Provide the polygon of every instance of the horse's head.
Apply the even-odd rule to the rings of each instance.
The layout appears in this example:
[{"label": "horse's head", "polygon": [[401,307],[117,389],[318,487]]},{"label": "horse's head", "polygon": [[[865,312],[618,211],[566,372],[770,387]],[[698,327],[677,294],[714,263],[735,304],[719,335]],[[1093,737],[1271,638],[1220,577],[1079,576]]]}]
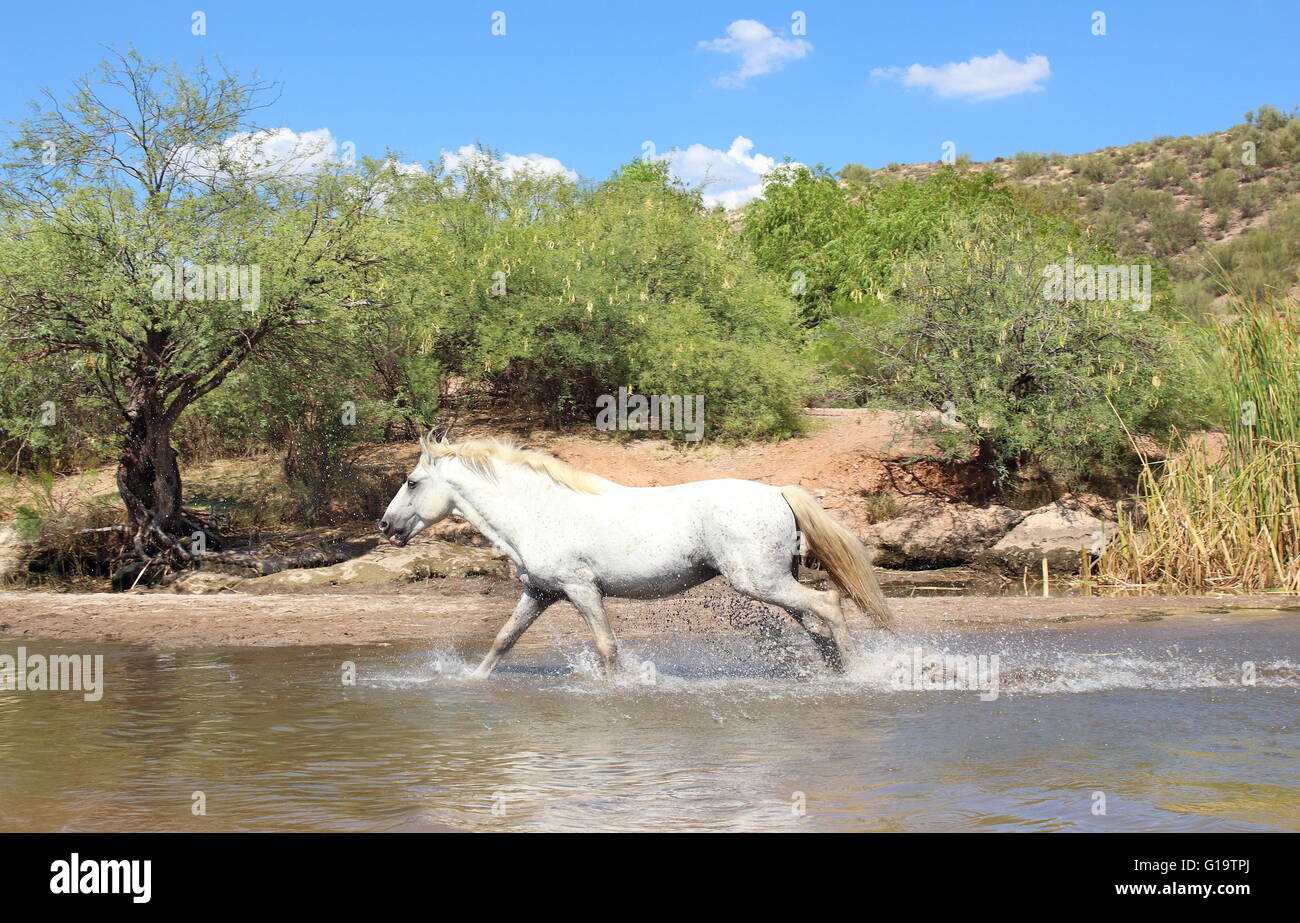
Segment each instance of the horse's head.
[{"label": "horse's head", "polygon": [[421,438],[421,455],[418,463],[391,501],[378,525],[381,535],[394,545],[405,546],[415,535],[444,518],[451,512],[453,500],[450,488],[441,471],[443,462],[431,453],[427,438]]}]

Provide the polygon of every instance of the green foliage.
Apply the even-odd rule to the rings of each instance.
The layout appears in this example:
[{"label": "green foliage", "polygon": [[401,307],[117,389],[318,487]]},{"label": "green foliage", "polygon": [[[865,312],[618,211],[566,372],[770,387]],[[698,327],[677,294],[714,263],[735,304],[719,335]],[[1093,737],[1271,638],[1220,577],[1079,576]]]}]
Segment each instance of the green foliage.
[{"label": "green foliage", "polygon": [[1083,178],[1092,183],[1110,183],[1115,181],[1118,177],[1115,161],[1111,156],[1103,153],[1093,153],[1077,158],[1074,168]]},{"label": "green foliage", "polygon": [[1185,166],[1171,155],[1161,154],[1154,159],[1147,171],[1146,180],[1147,184],[1155,188],[1161,188],[1171,186],[1183,186],[1188,182],[1189,174]]},{"label": "green foliage", "polygon": [[1253,185],[1241,188],[1237,196],[1237,203],[1243,218],[1253,218],[1261,214],[1265,206],[1265,198],[1264,193],[1259,186]]},{"label": "green foliage", "polygon": [[706,437],[786,435],[794,431],[812,370],[801,357],[804,338],[794,301],[778,282],[761,271],[732,230],[724,213],[704,210],[697,195],[670,179],[666,164],[637,161],[586,191],[554,176],[507,177],[492,157],[470,158],[455,174],[415,178],[393,206],[392,219],[400,244],[387,279],[392,298],[424,334],[426,359],[451,374],[482,382],[503,399],[545,410],[555,425],[594,417],[598,395],[615,393],[621,385],[640,393],[705,395]]},{"label": "green foliage", "polygon": [[[122,550],[127,536],[113,525],[120,517],[120,505],[110,496],[91,496],[89,489],[72,487],[47,470],[36,472],[5,485],[5,493],[10,497],[12,524],[30,548],[23,554],[29,569],[38,572],[57,572],[65,577],[105,573],[106,563]],[[22,574],[22,580],[32,579],[29,574]]]},{"label": "green foliage", "polygon": [[899,509],[897,501],[894,495],[886,491],[875,491],[863,494],[862,499],[862,512],[867,522],[872,523],[884,522],[899,515]]},{"label": "green foliage", "polygon": [[97,393],[93,376],[94,365],[85,359],[66,355],[52,356],[37,365],[20,361],[12,353],[14,344],[0,341],[0,369],[4,369],[0,398],[0,451],[4,452],[2,466],[12,472],[60,469],[95,464],[111,449],[113,437],[112,409]]},{"label": "green foliage", "polygon": [[1013,175],[1018,178],[1026,178],[1037,175],[1045,171],[1049,164],[1048,158],[1044,154],[1029,152],[1018,152],[1014,158]]},{"label": "green foliage", "polygon": [[198,452],[195,443],[211,432],[220,437],[214,454],[240,455],[240,447],[272,446],[282,454],[282,471],[294,520],[313,525],[336,521],[342,511],[367,517],[367,499],[370,511],[382,499],[369,496],[370,489],[357,456],[362,445],[385,439],[395,427],[408,436],[401,410],[385,399],[365,363],[366,352],[352,340],[358,328],[346,327],[336,330],[318,329],[292,352],[279,354],[274,360],[249,365],[232,375],[225,387],[207,396],[177,432],[177,444],[193,458]]},{"label": "green foliage", "polygon": [[859,369],[862,390],[920,410],[954,407],[958,426],[937,423],[934,435],[956,456],[974,452],[1002,478],[1033,465],[1066,482],[1077,482],[1122,468],[1128,450],[1122,425],[1151,432],[1194,417],[1198,406],[1194,356],[1176,325],[1158,311],[1139,311],[1130,303],[1045,297],[1044,268],[1071,255],[1079,262],[1114,263],[1114,255],[1090,246],[1068,222],[1048,217],[1017,221],[989,214],[949,219],[935,245],[900,262],[872,313],[843,321],[847,333],[873,361]]},{"label": "green foliage", "polygon": [[1163,207],[1151,210],[1148,215],[1148,232],[1144,237],[1151,251],[1157,256],[1163,258],[1170,257],[1193,246],[1201,237],[1200,216],[1190,209],[1179,209],[1166,200]]},{"label": "green foliage", "polygon": [[[1247,220],[1265,218],[1300,191],[1300,118],[1265,106],[1247,114],[1245,122],[1217,133],[1194,137],[1159,136],[1150,141],[1066,159],[1072,175],[1060,180],[1035,183],[1044,191],[1061,190],[1074,194],[1084,211],[1087,225],[1123,252],[1166,260],[1178,260],[1185,284],[1207,265],[1203,224],[1215,231],[1210,237],[1222,236],[1237,216]],[[1185,288],[1189,308],[1202,309],[1207,292],[1218,284],[1206,276]],[[1021,180],[1040,175],[1035,155],[1020,154],[1009,175]]]},{"label": "green foliage", "polygon": [[1300,251],[1300,201],[1293,201],[1273,214],[1267,225],[1251,229],[1233,240],[1214,247],[1205,255],[1203,266],[1197,267],[1193,283],[1208,291],[1211,297],[1234,294],[1253,301],[1284,295],[1300,281],[1300,268],[1296,256]]},{"label": "green foliage", "polygon": [[[18,446],[31,442],[32,430],[23,430],[27,377],[72,368],[74,388],[52,400],[76,407],[86,393],[113,415],[122,452],[118,483],[135,531],[137,554],[147,554],[146,541],[179,561],[188,559],[175,539],[191,531],[181,508],[180,478],[170,436],[185,412],[256,353],[289,348],[315,323],[347,323],[370,261],[360,232],[378,201],[382,165],[367,161],[356,169],[322,168],[305,175],[299,163],[277,164],[256,150],[260,135],[248,119],[269,87],[199,64],[191,73],[150,63],[130,51],[78,81],[69,97],[35,113],[19,130],[0,185],[0,288],[5,323],[0,329],[0,356],[19,360],[5,368],[5,385],[25,392],[0,425]],[[243,143],[229,144],[232,133],[242,133]]]},{"label": "green foliage", "polygon": [[1214,326],[1218,348],[1214,355],[1216,380],[1226,393],[1224,412],[1217,419],[1226,431],[1226,451],[1211,451],[1205,442],[1190,441],[1179,454],[1160,467],[1144,464],[1138,492],[1146,513],[1144,523],[1121,518],[1119,533],[1100,562],[1100,577],[1111,584],[1170,593],[1241,591],[1300,593],[1300,350],[1300,312],[1293,298],[1253,300],[1233,293],[1229,299],[1230,314]]},{"label": "green foliage", "polygon": [[[1156,429],[1193,418],[1204,402],[1194,354],[1179,326],[1161,313],[1090,301],[1057,302],[1043,298],[1041,268],[1072,255],[1079,262],[1118,264],[1120,252],[1140,251],[1145,240],[1119,251],[1100,246],[1076,222],[1073,209],[1050,190],[1024,190],[986,174],[943,168],[923,182],[876,183],[847,193],[817,170],[797,170],[773,179],[764,200],[749,206],[744,232],[760,261],[775,272],[809,266],[806,314],[818,320],[818,353],[862,400],[921,409],[957,405],[964,428],[940,427],[935,436],[956,456],[975,450],[1002,477],[1035,465],[1064,480],[1103,476],[1126,468],[1130,458],[1121,424]],[[1173,252],[1198,233],[1195,213],[1177,210],[1172,193],[1119,184],[1113,209],[1143,216],[1145,237],[1161,252]],[[1169,284],[1156,272],[1156,305],[1165,303]]]},{"label": "green foliage", "polygon": [[764,197],[747,207],[742,236],[763,268],[787,280],[803,272],[806,286],[800,299],[806,319],[812,324],[830,316],[838,304],[858,302],[882,285],[889,274],[892,261],[927,248],[938,238],[945,221],[954,215],[972,214],[990,207],[1008,212],[1025,208],[1025,196],[990,172],[973,172],[953,167],[941,167],[924,181],[890,180],[845,191],[825,169],[782,169],[769,179]]},{"label": "green foliage", "polygon": [[1193,245],[1200,237],[1199,212],[1179,208],[1174,195],[1168,191],[1138,187],[1127,181],[1119,181],[1106,193],[1091,223],[1095,229],[1108,235],[1118,249],[1131,253],[1150,253],[1160,257],[1168,257]]},{"label": "green foliage", "polygon": [[1235,206],[1240,182],[1239,176],[1235,170],[1226,168],[1220,168],[1208,179],[1202,184],[1201,193],[1205,206],[1221,214]]},{"label": "green foliage", "polygon": [[870,182],[872,177],[871,171],[867,168],[860,164],[854,163],[850,163],[841,168],[838,175],[842,180],[853,183],[862,184]]},{"label": "green foliage", "polygon": [[1252,126],[1264,132],[1270,132],[1280,129],[1289,127],[1295,116],[1288,116],[1270,105],[1262,105],[1258,110],[1248,111],[1244,117],[1244,121],[1247,126]]},{"label": "green foliage", "polygon": [[57,509],[57,501],[54,493],[55,479],[51,472],[43,471],[35,474],[28,482],[31,497],[29,501],[15,505],[12,510],[14,517],[13,522],[20,535],[27,541],[35,541],[43,535],[49,522],[55,517]]}]

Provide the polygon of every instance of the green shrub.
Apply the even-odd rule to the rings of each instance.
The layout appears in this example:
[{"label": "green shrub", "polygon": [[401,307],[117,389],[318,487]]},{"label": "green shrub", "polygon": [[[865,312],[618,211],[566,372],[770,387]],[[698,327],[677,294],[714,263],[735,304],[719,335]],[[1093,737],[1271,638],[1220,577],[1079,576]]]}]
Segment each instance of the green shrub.
[{"label": "green shrub", "polygon": [[1266,195],[1259,185],[1252,184],[1242,187],[1237,197],[1237,203],[1244,218],[1252,218],[1257,216],[1264,210]]},{"label": "green shrub", "polygon": [[1030,152],[1018,152],[1014,158],[1013,175],[1018,178],[1025,178],[1040,174],[1048,167],[1048,158],[1042,154]]},{"label": "green shrub", "polygon": [[825,170],[800,168],[781,172],[770,178],[763,198],[748,205],[741,236],[762,268],[784,280],[797,270],[806,275],[806,291],[801,297],[805,318],[811,325],[831,316],[836,303],[856,303],[884,283],[895,260],[929,246],[951,215],[972,214],[989,208],[1007,212],[1025,209],[1026,191],[1008,184],[991,171],[971,172],[945,166],[921,181],[890,180],[848,193]]},{"label": "green shrub", "polygon": [[1235,294],[1247,299],[1262,299],[1277,295],[1285,295],[1300,279],[1300,268],[1294,256],[1300,252],[1300,201],[1292,201],[1272,214],[1267,224],[1252,228],[1233,240],[1212,248],[1200,262],[1199,269],[1207,277],[1215,295]]},{"label": "green shrub", "polygon": [[[721,210],[705,210],[698,194],[673,182],[664,162],[630,163],[607,181],[585,190],[559,179],[518,181],[484,159],[449,177],[420,178],[395,217],[403,233],[403,265],[394,268],[392,288],[426,338],[428,359],[447,373],[478,382],[506,401],[544,411],[554,426],[594,419],[597,398],[625,387],[643,394],[702,394],[706,399],[706,437],[784,436],[798,429],[799,410],[812,378],[798,306],[798,262],[771,276],[757,265]],[[825,194],[842,199],[845,195],[835,177],[822,173]]]},{"label": "green shrub", "polygon": [[1152,252],[1158,256],[1166,258],[1183,251],[1197,243],[1201,236],[1199,213],[1189,209],[1178,209],[1171,196],[1166,207],[1152,210],[1148,215],[1150,226],[1150,243]]},{"label": "green shrub", "polygon": [[1223,212],[1231,209],[1235,206],[1241,179],[1235,170],[1223,168],[1216,171],[1201,187],[1201,195],[1206,208],[1219,212]]},{"label": "green shrub", "polygon": [[94,363],[68,354],[47,358],[41,367],[10,361],[5,344],[0,343],[0,368],[4,368],[4,380],[0,392],[0,466],[14,473],[47,470],[63,473],[98,464],[112,455],[114,435],[110,409],[92,384]]},{"label": "green shrub", "polygon": [[1001,479],[1032,465],[1066,482],[1095,479],[1124,470],[1132,456],[1120,420],[1132,429],[1161,430],[1195,416],[1201,384],[1192,371],[1198,366],[1178,327],[1158,310],[1136,311],[1131,303],[1045,298],[1044,269],[1072,254],[1078,262],[1114,263],[1114,256],[1089,244],[1067,222],[1046,218],[1015,221],[989,215],[949,219],[935,245],[900,262],[877,306],[843,322],[848,335],[872,361],[859,369],[861,390],[911,407],[940,409],[950,401],[961,427],[937,423],[934,434],[955,457],[967,457],[973,450]]},{"label": "green shrub", "polygon": [[1081,176],[1093,183],[1110,183],[1115,181],[1118,175],[1113,158],[1105,154],[1096,153],[1085,155],[1080,158],[1077,169]]},{"label": "green shrub", "polygon": [[1158,188],[1170,186],[1181,186],[1188,181],[1188,172],[1183,164],[1171,156],[1162,154],[1155,159],[1147,170],[1146,181],[1148,185]]},{"label": "green shrub", "polygon": [[850,163],[841,168],[838,175],[843,180],[856,183],[866,183],[871,181],[872,175],[870,170],[861,164],[854,163]]}]

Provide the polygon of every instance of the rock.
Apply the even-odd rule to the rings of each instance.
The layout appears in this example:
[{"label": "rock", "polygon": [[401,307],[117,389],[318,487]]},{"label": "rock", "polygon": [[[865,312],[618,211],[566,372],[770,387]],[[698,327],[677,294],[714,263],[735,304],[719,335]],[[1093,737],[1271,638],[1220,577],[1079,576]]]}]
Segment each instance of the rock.
[{"label": "rock", "polygon": [[1027,566],[1034,570],[1045,556],[1052,570],[1077,572],[1080,562],[1080,551],[1085,550],[1094,556],[1099,555],[1117,529],[1115,525],[1081,510],[1057,503],[1033,511],[981,556],[982,561],[1020,573]]},{"label": "rock", "polygon": [[380,584],[412,581],[433,577],[496,576],[510,578],[515,573],[508,559],[489,550],[467,547],[439,541],[428,541],[403,548],[380,546],[354,559],[329,566],[314,566],[282,570],[266,575],[247,578],[221,570],[206,569],[182,574],[170,581],[168,588],[175,593],[200,594],[231,592],[291,592],[323,586]]},{"label": "rock", "polygon": [[30,555],[33,549],[33,544],[13,523],[0,523],[0,581],[20,580],[26,575]]},{"label": "rock", "polygon": [[454,544],[485,548],[490,548],[490,542],[469,523],[452,516],[429,528],[426,534],[429,538]]},{"label": "rock", "polygon": [[402,548],[383,546],[352,560],[326,567],[288,570],[242,581],[240,590],[273,591],[291,591],[297,588],[325,585],[379,584],[442,577],[487,576],[512,577],[514,570],[508,559],[487,549],[465,547],[444,542],[429,541]]},{"label": "rock", "polygon": [[170,588],[173,592],[188,594],[203,594],[227,592],[233,592],[245,578],[225,573],[197,571],[193,571],[181,575],[169,584]]},{"label": "rock", "polygon": [[880,567],[901,569],[940,568],[970,563],[1001,539],[1026,516],[1025,512],[1001,506],[977,507],[965,504],[940,504],[916,509],[863,530],[863,539],[875,549],[874,563]]},{"label": "rock", "polygon": [[346,562],[350,557],[345,549],[337,547],[322,548],[308,548],[292,554],[266,554],[255,551],[227,551],[210,553],[204,556],[202,563],[202,571],[250,578],[275,574],[286,570],[323,567]]}]

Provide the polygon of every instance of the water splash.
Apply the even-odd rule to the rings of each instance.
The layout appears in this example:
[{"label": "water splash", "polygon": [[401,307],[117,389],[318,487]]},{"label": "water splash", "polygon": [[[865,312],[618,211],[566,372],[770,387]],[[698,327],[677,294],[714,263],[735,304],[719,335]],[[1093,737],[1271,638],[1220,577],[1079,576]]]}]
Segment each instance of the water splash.
[{"label": "water splash", "polygon": [[1245,654],[1234,658],[1231,651],[1184,651],[1180,645],[1166,646],[1163,651],[1127,646],[1103,650],[1063,649],[1064,637],[1036,632],[936,635],[861,642],[847,679],[851,682],[878,688],[899,689],[899,672],[920,660],[924,678],[938,680],[943,662],[979,657],[996,660],[1000,694],[1074,694],[1117,689],[1170,690],[1245,687],[1300,688],[1300,664],[1285,658],[1258,663]]},{"label": "water splash", "polygon": [[387,688],[431,684],[446,680],[457,681],[470,679],[476,665],[456,651],[449,649],[436,649],[422,654],[418,660],[394,669],[391,663],[386,671],[369,677],[363,669],[359,679],[367,685]]},{"label": "water splash", "polygon": [[[1255,661],[1244,651],[1184,649],[1181,645],[1110,646],[1105,636],[1084,637],[1035,631],[1009,631],[891,636],[872,635],[857,640],[846,675],[827,672],[809,646],[795,636],[774,640],[767,636],[679,639],[638,639],[620,645],[620,672],[609,679],[593,646],[580,643],[549,650],[516,651],[498,667],[491,682],[556,687],[575,695],[744,693],[780,697],[869,693],[894,694],[933,690],[975,692],[987,689],[990,671],[997,696],[1076,694],[1120,689],[1165,690],[1262,687],[1300,689],[1300,664],[1286,657]],[[478,658],[449,649],[434,649],[369,679],[370,684],[391,687],[469,682]],[[948,673],[954,665],[971,667],[971,674],[954,683]]]}]

